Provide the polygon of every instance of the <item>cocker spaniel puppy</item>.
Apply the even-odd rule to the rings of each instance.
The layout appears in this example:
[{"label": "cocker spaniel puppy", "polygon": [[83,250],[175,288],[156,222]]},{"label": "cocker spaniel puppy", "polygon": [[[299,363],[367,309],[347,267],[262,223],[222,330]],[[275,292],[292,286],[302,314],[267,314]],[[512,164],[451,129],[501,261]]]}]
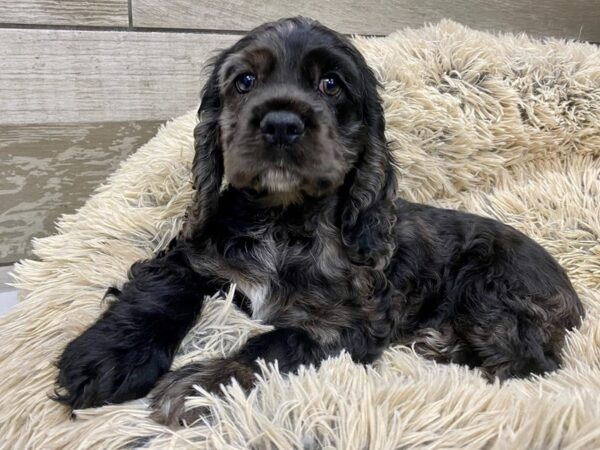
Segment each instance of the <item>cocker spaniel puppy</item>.
[{"label": "cocker spaniel puppy", "polygon": [[[151,394],[154,417],[171,425],[194,416],[184,412],[184,398],[195,393],[194,384],[215,392],[234,377],[246,390],[254,385],[258,359],[278,362],[280,372],[295,372],[300,365],[317,365],[325,358],[346,350],[357,363],[371,363],[391,344],[411,344],[427,358],[479,367],[490,378],[524,377],[557,369],[566,331],[580,324],[585,312],[564,270],[544,249],[514,228],[479,216],[407,202],[397,197],[395,165],[384,136],[385,122],[376,79],[363,58],[347,38],[309,19],[295,18],[262,25],[217,57],[204,90],[195,135],[196,152],[192,170],[196,194],[183,230],[170,247],[152,259],[135,263],[124,286],[107,292],[116,298],[96,323],[67,345],[58,363],[57,398],[74,409],[121,402]],[[168,373],[174,353],[200,313],[204,299],[230,283],[237,285],[236,302],[254,318],[275,326],[273,330],[250,339],[240,350],[224,358],[194,363]]]}]

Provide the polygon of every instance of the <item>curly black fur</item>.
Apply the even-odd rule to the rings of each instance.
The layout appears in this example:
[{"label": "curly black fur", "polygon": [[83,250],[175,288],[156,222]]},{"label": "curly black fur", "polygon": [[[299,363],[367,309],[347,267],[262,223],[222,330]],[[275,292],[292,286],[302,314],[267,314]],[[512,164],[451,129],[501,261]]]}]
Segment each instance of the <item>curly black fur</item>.
[{"label": "curly black fur", "polygon": [[[152,396],[156,419],[169,423],[188,418],[182,405],[196,383],[214,391],[234,377],[247,389],[253,386],[257,358],[277,362],[281,372],[294,372],[300,365],[315,364],[344,350],[360,363],[372,363],[390,343],[412,344],[426,357],[480,367],[489,378],[524,377],[557,369],[566,331],[580,324],[584,311],[564,271],[543,248],[513,228],[492,220],[460,212],[409,203],[397,198],[394,164],[384,136],[385,123],[375,77],[359,53],[346,38],[309,19],[297,18],[262,25],[217,57],[205,88],[195,134],[197,150],[192,170],[196,193],[181,235],[168,249],[151,260],[135,263],[123,288],[112,291],[116,299],[101,318],[66,348],[58,364],[58,399],[76,409],[126,400],[146,395],[158,383]],[[204,298],[230,282],[236,282],[238,300],[254,317],[274,326],[275,330],[251,339],[243,348],[227,358],[187,366],[167,374],[175,350],[199,314]],[[267,114],[275,112],[276,125],[267,122]]]}]

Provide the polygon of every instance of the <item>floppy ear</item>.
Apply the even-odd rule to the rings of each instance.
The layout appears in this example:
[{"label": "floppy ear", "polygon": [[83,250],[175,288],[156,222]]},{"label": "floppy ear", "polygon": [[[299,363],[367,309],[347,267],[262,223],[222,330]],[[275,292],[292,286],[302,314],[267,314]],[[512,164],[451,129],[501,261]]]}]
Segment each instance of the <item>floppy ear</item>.
[{"label": "floppy ear", "polygon": [[182,233],[185,239],[196,239],[201,235],[210,218],[215,214],[217,210],[220,190],[224,175],[223,160],[220,138],[220,126],[219,121],[221,110],[221,102],[218,81],[219,70],[226,54],[221,54],[212,65],[212,70],[209,78],[203,89],[201,103],[198,113],[199,123],[194,129],[195,147],[195,154],[192,166],[192,179],[195,192],[193,200],[187,212],[187,219]]},{"label": "floppy ear", "polygon": [[364,79],[365,87],[362,93],[363,103],[362,113],[365,132],[362,151],[354,168],[348,176],[342,208],[341,223],[342,239],[350,257],[354,263],[380,269],[386,266],[395,248],[393,231],[396,221],[394,202],[396,195],[396,177],[394,163],[385,138],[385,120],[380,98],[377,91],[378,82],[372,72],[364,64]]}]

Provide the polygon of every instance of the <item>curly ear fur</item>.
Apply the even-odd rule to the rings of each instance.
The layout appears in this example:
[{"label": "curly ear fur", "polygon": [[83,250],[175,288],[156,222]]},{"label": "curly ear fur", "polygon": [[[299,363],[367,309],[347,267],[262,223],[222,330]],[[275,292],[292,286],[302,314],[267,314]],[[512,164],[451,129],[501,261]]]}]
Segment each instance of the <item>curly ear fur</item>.
[{"label": "curly ear fur", "polygon": [[363,66],[364,90],[361,94],[363,101],[362,115],[366,134],[362,152],[354,169],[349,175],[346,185],[346,195],[343,200],[341,220],[342,239],[354,263],[380,269],[387,265],[394,251],[393,229],[396,222],[396,215],[394,211],[394,200],[396,196],[396,178],[393,158],[388,148],[385,136],[385,120],[380,98],[377,89],[379,83],[360,55],[357,55],[359,66]]},{"label": "curly ear fur", "polygon": [[208,80],[203,89],[201,104],[198,112],[199,122],[194,130],[195,146],[195,154],[192,166],[192,178],[195,191],[194,199],[187,212],[187,218],[183,234],[185,239],[194,239],[200,236],[209,220],[216,212],[218,205],[219,194],[224,174],[223,157],[220,140],[220,129],[219,118],[222,109],[218,81],[218,75],[220,67],[225,58],[226,54],[221,54],[212,65],[212,71]]}]

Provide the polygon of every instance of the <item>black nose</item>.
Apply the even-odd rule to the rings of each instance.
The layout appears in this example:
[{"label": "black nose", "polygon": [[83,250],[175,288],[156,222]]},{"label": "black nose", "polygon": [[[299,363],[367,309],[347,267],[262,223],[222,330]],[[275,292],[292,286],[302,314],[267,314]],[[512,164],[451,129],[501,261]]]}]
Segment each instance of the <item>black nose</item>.
[{"label": "black nose", "polygon": [[288,111],[271,111],[264,116],[260,123],[260,129],[266,142],[270,144],[279,145],[289,145],[295,142],[303,134],[305,126],[300,116],[294,112]]}]

